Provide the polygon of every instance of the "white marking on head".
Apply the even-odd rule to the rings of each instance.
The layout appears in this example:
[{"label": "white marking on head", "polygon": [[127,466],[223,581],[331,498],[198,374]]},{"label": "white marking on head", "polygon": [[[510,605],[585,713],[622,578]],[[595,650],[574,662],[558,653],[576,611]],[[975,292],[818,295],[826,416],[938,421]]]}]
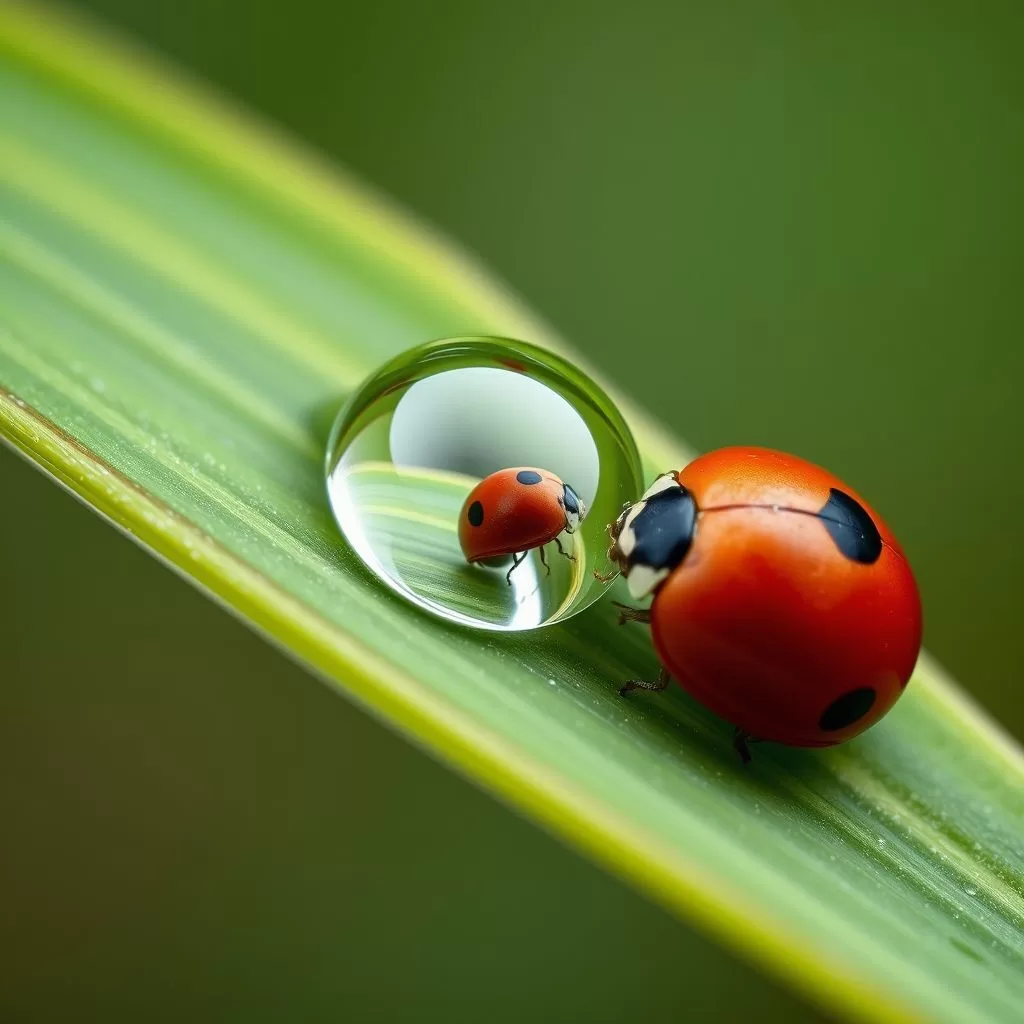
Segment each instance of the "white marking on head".
[{"label": "white marking on head", "polygon": [[568,484],[563,484],[564,492],[563,496],[559,501],[565,514],[565,532],[570,534],[575,533],[581,523],[587,515],[587,505],[581,501],[575,491]]},{"label": "white marking on head", "polygon": [[644,494],[642,498],[625,511],[622,518],[622,524],[619,531],[617,543],[620,551],[627,558],[631,557],[636,545],[636,535],[632,527],[633,522],[646,506],[647,501],[656,495],[672,488],[680,488],[675,472],[660,474]]},{"label": "white marking on head", "polygon": [[570,534],[575,533],[585,515],[585,506],[581,506],[578,513],[565,508],[565,531]]},{"label": "white marking on head", "polygon": [[683,490],[675,472],[667,472],[658,476],[644,494],[642,498],[626,510],[620,519],[621,524],[615,541],[619,552],[628,565],[623,571],[631,594],[634,599],[639,599],[649,595],[667,578],[673,567],[656,567],[639,563],[629,564],[636,550],[637,544],[637,535],[633,525],[638,516],[644,511],[648,502],[657,495],[673,489]]},{"label": "white marking on head", "polygon": [[643,495],[641,501],[648,500],[657,494],[674,487],[680,487],[676,472],[666,472],[657,477],[653,483]]},{"label": "white marking on head", "polygon": [[617,544],[620,551],[625,558],[630,558],[636,545],[636,534],[632,527],[632,523],[645,506],[645,502],[640,500],[629,508],[623,515],[621,527],[618,534]]},{"label": "white marking on head", "polygon": [[629,592],[634,599],[641,599],[652,593],[669,575],[671,570],[667,568],[656,569],[652,567],[638,564],[630,567],[626,576]]}]

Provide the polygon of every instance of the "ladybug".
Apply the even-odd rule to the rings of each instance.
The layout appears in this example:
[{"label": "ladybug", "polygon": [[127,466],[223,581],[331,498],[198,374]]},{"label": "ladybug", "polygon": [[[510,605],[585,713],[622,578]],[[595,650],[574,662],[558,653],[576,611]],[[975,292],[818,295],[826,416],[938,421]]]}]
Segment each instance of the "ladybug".
[{"label": "ladybug", "polygon": [[848,740],[879,720],[899,698],[913,671],[921,645],[922,619],[920,596],[908,561],[889,528],[854,491],[826,470],[794,456],[764,448],[731,446],[699,457],[681,471],[665,473],[610,526],[609,560],[625,578],[633,599],[653,596],[649,609],[623,608],[621,620],[649,622],[662,669],[658,682],[630,681],[621,690],[663,689],[672,676],[696,699],[736,727],[734,743],[745,763],[750,757],[746,741],[767,740],[800,747],[825,747]]},{"label": "ladybug", "polygon": [[464,501],[459,517],[459,541],[466,559],[471,563],[512,555],[513,563],[505,578],[511,586],[511,573],[524,560],[528,551],[539,547],[542,562],[550,574],[544,546],[553,541],[562,555],[573,562],[576,557],[562,548],[560,533],[573,534],[586,514],[586,507],[572,488],[553,473],[532,467],[517,467],[494,472],[476,485]]}]

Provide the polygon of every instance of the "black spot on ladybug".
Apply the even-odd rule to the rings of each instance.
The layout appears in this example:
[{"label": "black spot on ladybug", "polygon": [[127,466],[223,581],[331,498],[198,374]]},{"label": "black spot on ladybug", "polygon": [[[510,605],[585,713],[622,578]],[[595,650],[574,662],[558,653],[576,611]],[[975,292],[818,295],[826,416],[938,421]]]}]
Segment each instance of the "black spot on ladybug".
[{"label": "black spot on ladybug", "polygon": [[568,484],[564,485],[563,500],[563,504],[567,512],[579,515],[579,498]]},{"label": "black spot on ladybug", "polygon": [[854,498],[832,487],[828,500],[818,514],[836,545],[845,557],[864,564],[872,564],[881,556],[883,545],[878,529],[865,509]]},{"label": "black spot on ladybug", "polygon": [[684,559],[692,543],[696,526],[697,506],[695,500],[687,490],[681,486],[667,489],[659,492],[647,500],[644,507],[633,520],[630,527],[635,534],[636,544],[630,555],[630,562],[656,569],[674,568]]},{"label": "black spot on ladybug", "polygon": [[829,705],[819,719],[819,727],[824,731],[834,731],[844,729],[861,719],[872,707],[876,698],[876,691],[868,686],[849,691]]},{"label": "black spot on ladybug", "polygon": [[519,483],[526,485],[534,485],[540,483],[542,479],[542,475],[532,470],[523,470],[518,473],[516,478]]},{"label": "black spot on ladybug", "polygon": [[484,518],[484,510],[481,501],[474,501],[470,506],[467,513],[467,518],[470,524],[475,527],[482,525]]}]

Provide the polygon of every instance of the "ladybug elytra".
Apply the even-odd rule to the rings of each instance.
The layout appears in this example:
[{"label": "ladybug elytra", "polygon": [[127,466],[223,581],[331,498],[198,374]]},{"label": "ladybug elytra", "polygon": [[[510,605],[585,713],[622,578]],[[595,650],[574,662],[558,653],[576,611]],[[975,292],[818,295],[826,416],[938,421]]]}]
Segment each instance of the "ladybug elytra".
[{"label": "ladybug elytra", "polygon": [[922,621],[919,593],[907,559],[891,531],[858,495],[828,471],[794,456],[763,448],[733,447],[702,455],[681,471],[664,474],[611,525],[610,560],[625,578],[633,598],[653,597],[649,609],[624,609],[622,620],[649,622],[663,673],[657,682],[631,681],[622,689],[662,689],[672,676],[697,700],[736,727],[736,748],[748,761],[747,740],[758,739],[805,747],[825,747],[850,739],[879,720],[899,698],[913,671],[921,645]]}]

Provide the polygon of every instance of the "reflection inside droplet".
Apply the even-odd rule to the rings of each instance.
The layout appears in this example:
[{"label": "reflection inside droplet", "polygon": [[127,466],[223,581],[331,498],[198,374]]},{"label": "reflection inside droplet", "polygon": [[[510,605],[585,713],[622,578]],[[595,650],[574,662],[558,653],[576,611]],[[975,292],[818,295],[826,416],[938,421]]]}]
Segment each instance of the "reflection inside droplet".
[{"label": "reflection inside droplet", "polygon": [[607,546],[605,527],[640,490],[639,460],[632,437],[610,399],[575,367],[533,346],[497,339],[475,338],[434,342],[397,358],[364,383],[338,415],[327,453],[328,495],[339,527],[367,567],[390,587],[431,612],[468,625],[499,630],[529,629],[570,616],[596,600],[603,590],[591,576]]}]

